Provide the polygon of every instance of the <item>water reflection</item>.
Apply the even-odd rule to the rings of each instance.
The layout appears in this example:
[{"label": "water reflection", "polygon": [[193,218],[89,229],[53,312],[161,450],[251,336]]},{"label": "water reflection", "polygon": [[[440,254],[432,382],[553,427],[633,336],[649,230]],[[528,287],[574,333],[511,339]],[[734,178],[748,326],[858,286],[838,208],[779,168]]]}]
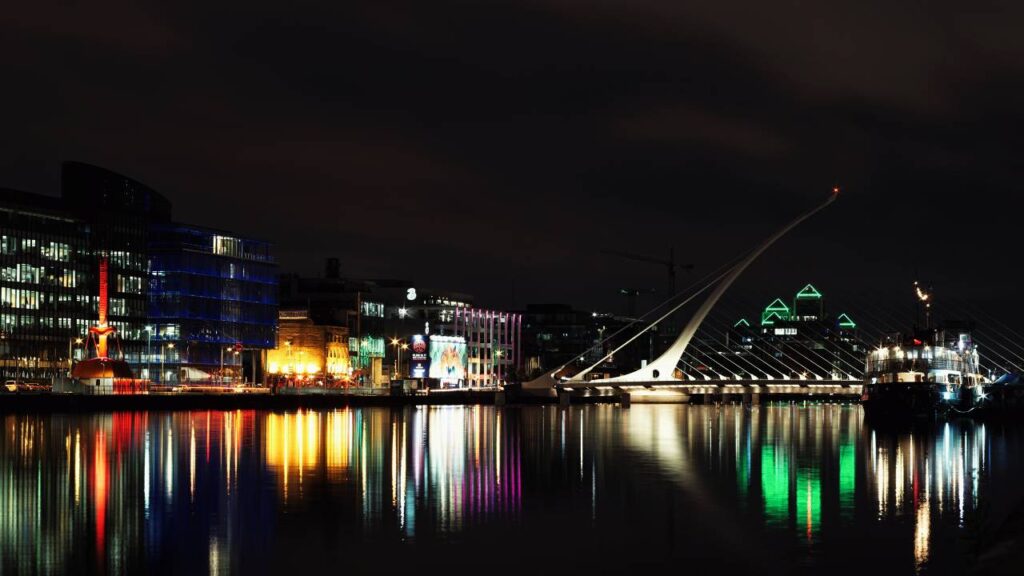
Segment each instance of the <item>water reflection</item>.
[{"label": "water reflection", "polygon": [[[695,407],[634,406],[623,425],[630,447],[652,458],[666,475],[687,490],[700,492],[702,498],[714,500],[712,484],[727,479],[736,483],[717,497],[756,507],[765,526],[803,540],[810,549],[835,532],[897,526],[905,521],[912,527],[913,567],[919,572],[928,568],[933,549],[933,533],[969,525],[985,495],[982,480],[990,470],[985,423],[965,420],[892,429],[875,429],[864,423],[860,407],[844,405],[745,407],[739,406]],[[1017,467],[1015,458],[1000,463],[1000,471]],[[1017,437],[1020,431],[1012,428],[1007,432]],[[976,524],[988,518],[974,518]]]},{"label": "water reflection", "polygon": [[[556,408],[435,407],[284,412],[220,411],[4,416],[0,452],[0,569],[15,573],[168,571],[194,573],[260,572],[319,556],[342,560],[346,543],[469,542],[490,556],[503,549],[502,538],[566,542],[582,551],[566,568],[578,566],[583,555],[607,569],[629,566],[629,554],[605,566],[598,562],[608,545],[645,546],[644,561],[725,553],[747,568],[799,562],[810,569],[861,562],[848,551],[865,547],[890,559],[894,571],[944,572],[962,549],[962,536],[984,518],[985,501],[1012,504],[1022,491],[1010,480],[1020,467],[1011,448],[1022,440],[1020,430],[963,420],[891,431],[866,425],[859,407],[835,405],[741,407],[636,405],[629,410],[611,406]],[[527,550],[508,560],[527,562]]]}]

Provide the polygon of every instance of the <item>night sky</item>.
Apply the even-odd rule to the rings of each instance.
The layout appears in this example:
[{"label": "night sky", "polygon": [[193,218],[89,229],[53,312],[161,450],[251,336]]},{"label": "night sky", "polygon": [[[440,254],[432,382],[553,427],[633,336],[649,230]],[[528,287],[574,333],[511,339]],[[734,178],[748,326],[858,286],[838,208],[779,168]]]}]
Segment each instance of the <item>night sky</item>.
[{"label": "night sky", "polygon": [[756,299],[775,290],[790,293],[811,280],[828,293],[879,293],[910,306],[910,282],[917,278],[933,283],[937,293],[1001,308],[1018,293],[1019,198],[1024,164],[1022,3],[846,1],[842,2],[601,1],[425,2],[123,2],[12,2],[0,12],[0,60],[3,72],[0,186],[57,195],[61,160],[91,162],[140,180],[172,199],[177,219],[272,240],[283,271],[320,273],[324,256],[338,256],[345,275],[408,278],[423,286],[471,292],[479,304],[509,308],[532,302],[563,302],[622,311],[621,287],[665,288],[663,269],[601,253],[609,248],[662,256],[674,245],[680,260],[695,263],[694,280],[824,199],[835,184],[845,190],[838,202],[766,253],[737,290]]}]

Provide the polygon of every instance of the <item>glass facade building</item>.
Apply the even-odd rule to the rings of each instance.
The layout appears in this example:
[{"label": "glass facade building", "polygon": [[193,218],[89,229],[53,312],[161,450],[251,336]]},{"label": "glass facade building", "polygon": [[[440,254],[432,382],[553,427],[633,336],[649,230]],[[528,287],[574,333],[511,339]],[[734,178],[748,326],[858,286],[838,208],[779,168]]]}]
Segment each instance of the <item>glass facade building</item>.
[{"label": "glass facade building", "polygon": [[[5,379],[45,382],[68,374],[70,358],[90,357],[95,352],[86,349],[88,329],[98,318],[98,268],[101,255],[109,260],[109,324],[117,330],[108,355],[128,361],[135,375],[157,381],[179,382],[184,379],[238,379],[243,360],[254,370],[262,366],[263,350],[275,347],[277,318],[277,278],[268,243],[172,222],[170,201],[139,182],[99,167],[68,161],[62,165],[61,198],[0,189],[0,374]],[[221,372],[221,353],[228,344],[232,347],[224,356],[224,365],[232,368]],[[162,378],[156,371],[162,361],[170,376]]]},{"label": "glass facade building", "polygon": [[276,347],[276,337],[278,292],[276,270],[268,242],[244,239],[221,232],[192,226],[168,224],[154,227],[151,232],[150,249],[149,316],[153,332],[150,343],[156,363],[164,356],[163,371],[154,370],[152,380],[170,383],[197,381],[237,382],[251,376],[253,372],[243,370],[243,362],[251,368],[261,351]]},{"label": "glass facade building", "polygon": [[146,359],[146,331],[148,306],[146,288],[149,273],[148,250],[150,230],[156,224],[171,219],[171,204],[167,199],[148,187],[132,179],[102,168],[78,162],[66,162],[62,164],[61,191],[64,203],[88,225],[88,244],[93,257],[90,263],[93,279],[90,285],[92,300],[90,314],[83,320],[86,327],[94,324],[97,316],[97,284],[95,279],[99,255],[106,253],[109,264],[109,322],[118,332],[110,353],[127,361],[137,376]]},{"label": "glass facade building", "polygon": [[81,345],[75,343],[76,336],[84,335],[95,292],[89,288],[95,283],[95,272],[87,243],[87,226],[60,207],[57,199],[8,190],[0,190],[0,319],[0,377],[4,380],[48,379],[66,372],[69,367],[69,356],[81,353]]}]

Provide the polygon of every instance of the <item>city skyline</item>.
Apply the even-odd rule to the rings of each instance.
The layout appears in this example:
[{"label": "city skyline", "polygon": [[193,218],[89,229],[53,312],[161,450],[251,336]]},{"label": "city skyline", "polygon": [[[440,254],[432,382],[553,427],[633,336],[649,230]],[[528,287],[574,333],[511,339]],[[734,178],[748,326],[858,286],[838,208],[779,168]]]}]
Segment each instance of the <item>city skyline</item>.
[{"label": "city skyline", "polygon": [[[1015,136],[1021,117],[1013,104],[1019,50],[1004,14],[978,12],[963,20],[953,11],[854,6],[749,8],[741,19],[728,7],[690,7],[650,2],[625,10],[557,4],[407,7],[302,4],[283,17],[274,7],[212,10],[190,5],[47,10],[38,5],[14,7],[4,28],[12,90],[0,97],[8,109],[21,111],[9,123],[0,168],[0,186],[53,195],[61,160],[91,162],[139,180],[173,199],[182,219],[273,241],[283,270],[315,274],[325,257],[338,256],[353,277],[406,277],[428,286],[457,287],[490,304],[516,307],[544,300],[617,310],[622,286],[663,289],[663,270],[601,253],[610,248],[665,258],[670,247],[700,275],[747,248],[838,184],[844,196],[832,211],[784,241],[785,259],[767,254],[744,285],[771,284],[779,268],[800,261],[801,272],[779,281],[787,285],[825,278],[854,292],[869,288],[902,296],[915,278],[938,285],[938,293],[1010,309],[1017,274],[1005,271],[1003,248],[1015,242]],[[879,277],[892,278],[891,286],[877,287]]]}]

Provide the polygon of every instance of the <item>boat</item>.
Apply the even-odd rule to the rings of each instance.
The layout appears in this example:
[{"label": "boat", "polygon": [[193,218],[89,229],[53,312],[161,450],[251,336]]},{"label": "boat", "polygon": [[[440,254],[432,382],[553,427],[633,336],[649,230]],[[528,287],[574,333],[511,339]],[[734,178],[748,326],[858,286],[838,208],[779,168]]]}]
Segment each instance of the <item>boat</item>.
[{"label": "boat", "polygon": [[984,406],[989,398],[985,391],[990,382],[980,371],[978,348],[972,336],[974,327],[972,323],[961,321],[948,321],[938,327],[930,327],[930,295],[915,284],[915,290],[919,301],[925,309],[925,329],[916,328],[910,335],[892,334],[884,336],[878,347],[868,353],[866,360],[862,402],[866,414],[880,414],[900,416],[923,416],[949,412],[968,413]]}]

